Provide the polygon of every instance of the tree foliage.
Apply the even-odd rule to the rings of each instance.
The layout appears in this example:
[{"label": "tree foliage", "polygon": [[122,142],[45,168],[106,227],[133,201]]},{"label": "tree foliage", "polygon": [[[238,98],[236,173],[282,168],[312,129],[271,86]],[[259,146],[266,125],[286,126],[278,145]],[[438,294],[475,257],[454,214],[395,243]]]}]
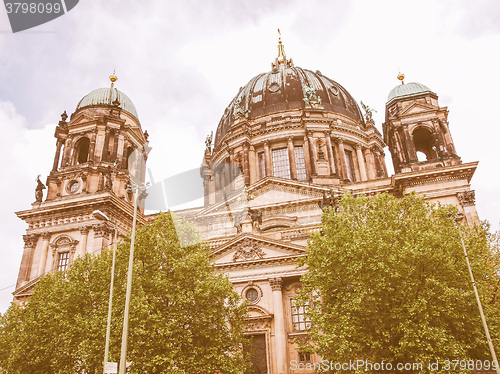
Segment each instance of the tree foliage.
[{"label": "tree foliage", "polygon": [[[434,205],[422,198],[412,195],[399,199],[387,194],[380,194],[369,198],[346,195],[341,199],[339,211],[325,210],[323,217],[323,234],[314,236],[309,242],[307,258],[302,261],[310,269],[302,278],[304,285],[301,295],[302,302],[314,296],[309,313],[312,325],[311,335],[319,353],[323,358],[337,362],[361,359],[372,362],[411,363],[423,363],[423,372],[428,372],[427,362],[470,359],[491,360],[455,221],[448,216],[457,212],[456,207]],[[490,250],[488,233],[484,225],[468,226],[462,223],[461,228],[491,333],[496,345],[500,347],[499,253]]]},{"label": "tree foliage", "polygon": [[[154,222],[138,230],[136,239],[127,361],[131,362],[130,373],[239,373],[243,368],[241,347],[243,339],[243,318],[247,310],[225,276],[216,274],[207,250],[199,243],[182,248],[177,239],[182,236],[184,242],[195,234],[187,224],[175,224],[170,214],[160,214]],[[38,283],[30,300],[24,307],[12,306],[0,320],[0,366],[7,373],[32,374],[61,373],[102,373],[111,266],[111,251],[106,251],[97,257],[89,255],[76,260],[68,270],[46,276]],[[119,246],[117,253],[111,336],[110,361],[119,361],[127,269],[130,243],[126,241]]]}]

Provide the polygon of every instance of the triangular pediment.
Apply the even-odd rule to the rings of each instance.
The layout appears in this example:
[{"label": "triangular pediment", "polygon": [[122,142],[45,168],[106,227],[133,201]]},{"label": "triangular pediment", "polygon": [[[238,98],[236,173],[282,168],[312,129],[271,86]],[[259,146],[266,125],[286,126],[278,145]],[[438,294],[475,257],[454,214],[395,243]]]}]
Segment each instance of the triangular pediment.
[{"label": "triangular pediment", "polygon": [[436,106],[426,103],[418,101],[415,101],[400,111],[399,116],[411,115],[416,114],[420,114],[424,112],[436,111],[438,108]]},{"label": "triangular pediment", "polygon": [[216,249],[212,255],[215,266],[240,266],[257,265],[272,262],[292,261],[296,258],[304,256],[306,252],[306,247],[290,243],[286,243],[273,239],[249,233],[245,233],[238,236],[226,243]]},{"label": "triangular pediment", "polygon": [[[271,205],[278,205],[282,203],[286,203],[310,200],[322,197],[325,192],[329,192],[331,188],[326,186],[316,185],[310,183],[273,177],[267,177],[258,181],[250,186],[245,190],[229,197],[225,200],[207,207],[197,214],[199,216],[227,212],[229,208],[232,211],[239,211],[248,206],[249,208]],[[337,192],[342,193],[341,188],[333,188]]]},{"label": "triangular pediment", "polygon": [[38,277],[33,279],[26,283],[20,287],[19,287],[13,292],[13,296],[18,299],[22,299],[31,296],[35,287],[41,279],[43,277]]}]

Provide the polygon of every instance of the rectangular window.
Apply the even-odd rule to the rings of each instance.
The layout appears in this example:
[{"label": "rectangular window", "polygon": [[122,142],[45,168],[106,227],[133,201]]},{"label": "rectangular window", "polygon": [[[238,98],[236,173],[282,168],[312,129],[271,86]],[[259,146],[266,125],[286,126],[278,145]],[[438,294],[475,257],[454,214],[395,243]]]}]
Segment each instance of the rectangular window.
[{"label": "rectangular window", "polygon": [[351,182],[355,182],[354,170],[354,166],[353,157],[352,151],[348,150],[345,150],[345,159],[347,170],[347,177]]},{"label": "rectangular window", "polygon": [[273,175],[277,177],[285,178],[290,179],[290,170],[288,152],[288,148],[283,148],[272,151],[273,166]]},{"label": "rectangular window", "polygon": [[260,152],[259,154],[258,152],[258,161],[259,175],[259,179],[263,178],[266,176],[265,161],[265,156],[264,152]]},{"label": "rectangular window", "polygon": [[58,270],[60,271],[64,271],[67,269],[69,258],[69,252],[61,252],[60,254],[59,252],[58,265]]},{"label": "rectangular window", "polygon": [[297,178],[300,182],[301,181],[307,180],[304,155],[303,147],[301,146],[296,146],[298,147],[294,147],[295,156],[297,173]]},{"label": "rectangular window", "polygon": [[306,307],[310,304],[308,303],[298,306],[296,301],[293,299],[291,299],[292,313],[292,317],[293,327],[294,331],[303,331],[310,327],[310,322],[309,318],[306,313]]}]

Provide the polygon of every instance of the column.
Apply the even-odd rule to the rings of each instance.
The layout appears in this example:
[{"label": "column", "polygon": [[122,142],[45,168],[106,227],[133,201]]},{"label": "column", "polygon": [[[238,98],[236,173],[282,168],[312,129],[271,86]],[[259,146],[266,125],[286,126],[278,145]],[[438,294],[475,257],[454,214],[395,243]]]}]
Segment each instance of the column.
[{"label": "column", "polygon": [[124,138],[123,142],[122,159],[121,166],[122,168],[126,168],[128,164],[128,148],[130,143],[128,138]]},{"label": "column", "polygon": [[104,161],[109,161],[109,147],[110,133],[110,129],[108,128],[106,128],[105,132],[104,141],[102,149],[102,153],[101,160]]},{"label": "column", "polygon": [[367,164],[367,176],[369,180],[370,180],[376,179],[376,168],[373,154],[369,148],[365,148],[365,156]]},{"label": "column", "polygon": [[62,167],[69,165],[70,160],[72,151],[73,139],[68,139],[65,141],[65,145],[63,154],[63,158],[61,164]]},{"label": "column", "polygon": [[249,144],[250,143],[246,142],[243,145],[243,164],[244,182],[245,186],[250,184],[250,180],[249,161]]},{"label": "column", "polygon": [[79,228],[81,235],[80,245],[76,251],[75,256],[75,258],[82,257],[87,253],[87,243],[88,235],[90,228],[90,226],[84,226]]},{"label": "column", "polygon": [[360,173],[360,177],[362,181],[366,181],[367,180],[367,176],[365,164],[364,157],[361,147],[361,144],[357,143],[355,149],[356,147],[356,152],[357,156],[359,169]]},{"label": "column", "polygon": [[52,171],[55,172],[57,171],[59,163],[61,148],[64,141],[60,138],[57,138],[56,149],[56,151],[54,159]]},{"label": "column", "polygon": [[272,176],[273,174],[272,167],[271,156],[270,152],[269,143],[266,141],[264,144],[265,164],[266,176]]},{"label": "column", "polygon": [[283,279],[279,277],[268,279],[272,290],[274,320],[275,344],[276,364],[276,374],[283,374],[287,373],[287,359],[286,344],[287,342],[285,329],[284,312],[282,294],[282,287]]},{"label": "column", "polygon": [[95,127],[92,131],[92,132],[89,137],[90,138],[89,151],[88,159],[90,163],[94,163],[96,161],[95,158],[95,151],[97,135],[97,130]]},{"label": "column", "polygon": [[30,274],[30,267],[33,255],[34,249],[38,240],[39,235],[35,234],[30,234],[28,235],[23,235],[24,245],[24,249],[20,269],[18,278],[16,288],[20,287],[25,282],[29,280]]},{"label": "column", "polygon": [[336,173],[335,160],[334,162],[333,150],[331,140],[331,132],[328,130],[326,130],[325,133],[326,142],[327,146],[328,158],[330,167],[330,171],[332,175]]},{"label": "column", "polygon": [[288,139],[288,145],[287,143],[289,157],[290,171],[291,179],[296,180],[297,180],[297,171],[295,155],[294,147],[293,142],[293,136],[289,136]]},{"label": "column", "polygon": [[249,152],[249,162],[250,166],[249,170],[250,174],[250,184],[252,184],[256,182],[258,177],[257,174],[257,159],[255,149],[253,145],[250,145]]},{"label": "column", "polygon": [[405,139],[405,143],[408,156],[409,162],[415,162],[419,159],[417,157],[415,148],[414,143],[410,134],[407,127],[406,126],[403,130],[404,135]]},{"label": "column", "polygon": [[340,164],[341,162],[342,178],[344,180],[348,179],[347,167],[345,157],[345,152],[342,138],[337,138],[336,140],[338,145]]},{"label": "column", "polygon": [[112,153],[111,157],[109,161],[112,162],[116,162],[117,158],[118,150],[118,142],[119,138],[120,130],[115,130],[114,133],[114,140],[113,144]]},{"label": "column", "polygon": [[307,137],[309,145],[310,155],[310,159],[311,169],[312,175],[317,175],[317,169],[316,164],[317,156],[316,149],[313,142],[312,136],[312,132],[308,131],[307,133]]},{"label": "column", "polygon": [[121,131],[118,130],[117,133],[118,137],[117,135],[118,140],[116,154],[116,163],[118,166],[122,165],[123,161],[124,143],[124,137]]},{"label": "column", "polygon": [[48,251],[49,247],[49,242],[51,235],[51,234],[46,232],[42,234],[42,244],[41,255],[39,261],[38,267],[37,276],[41,276],[45,274],[45,270],[47,262]]},{"label": "column", "polygon": [[310,151],[309,150],[308,139],[306,135],[304,136],[303,145],[304,158],[305,162],[307,179],[309,180],[312,174],[311,169]]}]

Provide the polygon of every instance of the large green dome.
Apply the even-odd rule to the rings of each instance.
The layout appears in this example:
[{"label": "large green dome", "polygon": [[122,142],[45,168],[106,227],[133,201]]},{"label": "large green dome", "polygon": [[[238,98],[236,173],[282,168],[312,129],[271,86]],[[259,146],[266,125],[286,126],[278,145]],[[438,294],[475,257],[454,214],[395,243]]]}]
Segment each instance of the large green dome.
[{"label": "large green dome", "polygon": [[114,88],[100,88],[93,91],[88,94],[81,99],[76,108],[76,111],[86,107],[99,106],[111,106],[117,98],[119,102],[119,107],[124,110],[131,114],[138,119],[138,115],[135,107],[133,103],[129,97],[122,92],[117,89],[113,87]]}]

